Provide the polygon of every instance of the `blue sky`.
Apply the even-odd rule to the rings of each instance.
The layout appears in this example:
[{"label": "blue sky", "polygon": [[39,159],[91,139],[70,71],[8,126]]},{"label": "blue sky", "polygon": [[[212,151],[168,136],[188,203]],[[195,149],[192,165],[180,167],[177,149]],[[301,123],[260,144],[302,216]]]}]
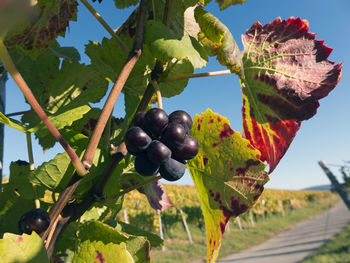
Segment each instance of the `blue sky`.
[{"label": "blue sky", "polygon": [[[224,11],[220,11],[216,3],[212,2],[207,6],[207,10],[217,16],[230,30],[242,50],[241,36],[257,19],[263,24],[273,21],[277,16],[286,19],[292,16],[309,20],[310,32],[317,33],[317,39],[325,40],[325,44],[334,49],[329,59],[338,63],[343,61],[343,75],[337,87],[325,98],[320,101],[321,105],[316,116],[309,120],[304,122],[289,149],[271,176],[271,180],[265,187],[283,189],[299,189],[315,185],[329,184],[329,181],[317,164],[320,159],[330,163],[342,164],[344,160],[350,160],[350,112],[349,108],[350,90],[350,79],[348,65],[350,58],[350,16],[350,1],[346,0],[327,1],[323,0],[294,1],[260,0],[248,0],[245,4],[230,7]],[[182,94],[173,98],[164,100],[164,110],[169,113],[177,109],[186,110],[192,116],[200,113],[209,108],[228,118],[234,130],[241,132],[242,128],[241,111],[242,102],[239,82],[235,75],[195,79],[190,80],[188,86]],[[87,11],[81,3],[79,7],[78,22],[72,22],[65,38],[58,39],[62,46],[76,46],[82,55],[82,62],[88,63],[88,59],[84,52],[84,46],[89,40],[101,41],[103,37],[110,37],[107,33]],[[8,168],[11,161],[28,159],[26,149],[25,135],[10,128],[5,128],[4,174],[9,175]],[[113,28],[117,28],[126,19],[133,9],[116,10],[113,5],[113,1],[104,0],[102,4],[92,4]],[[6,113],[16,112],[29,109],[20,92],[11,79],[7,83],[6,94]],[[36,166],[63,151],[60,145],[43,153],[41,148],[34,141],[35,161]],[[214,59],[210,59],[207,67],[196,72],[203,72],[221,70],[225,69]],[[118,100],[114,114],[121,117],[124,113],[122,97]],[[191,175],[187,174],[177,183],[184,184],[192,184]],[[334,167],[333,171],[339,175],[338,168]]]}]

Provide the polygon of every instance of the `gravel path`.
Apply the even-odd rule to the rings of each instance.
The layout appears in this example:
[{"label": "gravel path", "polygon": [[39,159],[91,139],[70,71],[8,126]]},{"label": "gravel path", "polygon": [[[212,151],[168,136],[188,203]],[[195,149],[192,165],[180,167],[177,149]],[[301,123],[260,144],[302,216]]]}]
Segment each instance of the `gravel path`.
[{"label": "gravel path", "polygon": [[346,207],[343,202],[339,202],[328,211],[324,213],[297,224],[293,228],[282,233],[270,239],[259,245],[227,257],[218,261],[218,263],[294,263],[299,262],[315,250],[321,246],[350,222],[350,212]]}]

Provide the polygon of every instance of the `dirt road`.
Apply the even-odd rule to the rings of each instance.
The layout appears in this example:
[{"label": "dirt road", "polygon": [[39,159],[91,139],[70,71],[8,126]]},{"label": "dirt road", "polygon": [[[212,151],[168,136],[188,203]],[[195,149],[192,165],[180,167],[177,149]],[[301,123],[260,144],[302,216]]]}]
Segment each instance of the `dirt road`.
[{"label": "dirt road", "polygon": [[312,252],[321,246],[350,222],[350,212],[342,202],[340,202],[328,211],[324,213],[299,223],[292,228],[270,239],[259,245],[227,257],[218,261],[218,263],[294,263],[299,262]]}]

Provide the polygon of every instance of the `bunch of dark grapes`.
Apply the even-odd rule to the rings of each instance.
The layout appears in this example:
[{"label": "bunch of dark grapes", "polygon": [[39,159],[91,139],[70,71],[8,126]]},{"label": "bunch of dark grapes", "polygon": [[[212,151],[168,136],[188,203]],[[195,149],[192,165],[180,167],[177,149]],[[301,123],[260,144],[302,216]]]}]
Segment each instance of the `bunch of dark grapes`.
[{"label": "bunch of dark grapes", "polygon": [[181,178],[184,174],[186,161],[195,157],[198,152],[199,147],[196,139],[188,134],[192,126],[192,120],[189,114],[180,110],[172,112],[168,117],[164,110],[157,108],[153,108],[146,112],[139,112],[135,114],[133,124],[128,130],[125,137],[125,142],[129,153],[136,156],[135,161],[135,168],[138,173],[144,176],[151,176],[159,173],[165,179],[171,181],[175,181]]}]

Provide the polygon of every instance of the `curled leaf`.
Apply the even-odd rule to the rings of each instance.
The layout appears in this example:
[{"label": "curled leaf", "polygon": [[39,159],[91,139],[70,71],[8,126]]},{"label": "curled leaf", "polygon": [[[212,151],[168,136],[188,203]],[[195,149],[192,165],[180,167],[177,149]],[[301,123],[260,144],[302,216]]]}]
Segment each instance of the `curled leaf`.
[{"label": "curled leaf", "polygon": [[203,9],[202,7],[198,6],[194,12],[194,16],[201,29],[201,33],[199,35],[199,39],[206,49],[208,54],[217,56],[218,61],[232,71],[240,75],[244,74],[243,73],[243,68],[241,54],[237,45],[232,35],[227,27],[222,23],[213,15]]},{"label": "curled leaf", "polygon": [[332,49],[324,45],[324,41],[315,40],[315,34],[309,32],[308,21],[292,18],[283,21],[279,18],[263,26],[258,21],[241,37],[244,47],[243,62],[245,77],[240,79],[243,97],[243,127],[245,136],[261,153],[261,160],[267,162],[270,166],[270,173],[274,170],[278,163],[285,153],[297,132],[303,120],[307,120],[316,114],[319,104],[318,100],[328,95],[330,91],[334,89],[340,79],[342,67],[341,63],[336,65],[327,59]]}]

